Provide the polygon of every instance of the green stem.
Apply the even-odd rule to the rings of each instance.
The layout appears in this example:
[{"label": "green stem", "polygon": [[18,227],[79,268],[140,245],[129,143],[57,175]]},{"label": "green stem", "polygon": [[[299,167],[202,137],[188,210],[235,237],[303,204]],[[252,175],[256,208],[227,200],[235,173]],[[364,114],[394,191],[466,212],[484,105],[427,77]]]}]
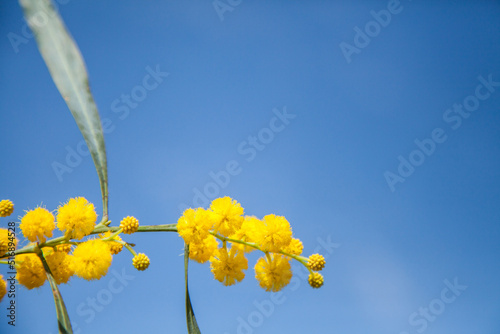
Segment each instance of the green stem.
[{"label": "green stem", "polygon": [[[15,255],[30,253],[36,253],[36,248],[38,247],[42,248],[47,247],[54,247],[60,244],[70,243],[65,236],[61,236],[48,240],[45,242],[32,245],[29,245],[15,251],[14,254]],[[177,232],[176,224],[164,224],[162,225],[151,225],[139,226],[137,233],[138,232]],[[120,226],[114,227],[109,227],[105,225],[101,225],[101,221],[94,229],[90,234],[92,235],[102,233],[109,231],[113,233],[120,230]],[[10,254],[3,254],[0,258],[8,258]]]}]

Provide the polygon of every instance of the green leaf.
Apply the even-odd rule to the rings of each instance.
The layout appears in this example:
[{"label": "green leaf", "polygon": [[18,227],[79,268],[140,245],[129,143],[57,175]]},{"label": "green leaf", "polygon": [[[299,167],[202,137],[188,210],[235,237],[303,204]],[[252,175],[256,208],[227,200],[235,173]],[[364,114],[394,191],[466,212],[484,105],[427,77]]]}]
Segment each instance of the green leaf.
[{"label": "green leaf", "polygon": [[41,251],[38,249],[37,255],[39,256],[42,262],[53,293],[56,310],[57,317],[58,321],[59,333],[64,334],[73,334],[71,324],[62,296],[59,291],[57,284],[54,279],[51,272],[49,267]]},{"label": "green leaf", "polygon": [[189,246],[185,245],[184,259],[185,271],[185,275],[186,297],[186,316],[188,332],[190,334],[202,334],[198,326],[192,306],[190,299],[188,288],[188,273],[189,251]]},{"label": "green leaf", "polygon": [[101,191],[103,199],[103,220],[108,214],[107,163],[104,139],[99,114],[88,84],[88,77],[84,61],[76,44],[68,32],[61,18],[54,8],[50,0],[19,0],[24,12],[24,16],[35,36],[40,52],[59,91],[69,108],[86,142],[94,162],[100,182]]}]

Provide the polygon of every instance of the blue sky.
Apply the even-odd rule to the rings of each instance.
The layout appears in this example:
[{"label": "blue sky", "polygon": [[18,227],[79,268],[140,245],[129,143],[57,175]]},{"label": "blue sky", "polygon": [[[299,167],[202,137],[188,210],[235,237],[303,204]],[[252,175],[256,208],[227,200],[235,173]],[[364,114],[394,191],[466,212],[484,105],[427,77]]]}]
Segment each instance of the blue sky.
[{"label": "blue sky", "polygon": [[[320,249],[327,257],[324,288],[312,290],[296,268],[295,281],[280,294],[272,295],[259,288],[250,268],[243,283],[226,288],[212,278],[208,265],[190,264],[190,286],[195,313],[203,333],[294,333],[313,332],[362,334],[499,333],[500,171],[500,7],[498,1],[440,1],[438,5],[420,1],[359,1],[347,4],[330,1],[219,1],[219,13],[211,1],[168,2],[150,1],[69,1],[59,1],[59,10],[86,61],[92,91],[106,127],[111,219],[116,225],[124,216],[135,215],[142,224],[176,223],[183,207],[204,202],[194,196],[198,191],[210,200],[215,196],[230,196],[242,203],[246,213],[261,217],[270,213],[284,215],[292,225],[294,234],[304,242],[306,256]],[[0,106],[1,160],[0,197],[15,201],[14,219],[42,203],[51,211],[71,197],[82,196],[95,203],[101,215],[99,183],[91,158],[83,151],[81,134],[50,77],[16,2],[0,3]],[[131,255],[123,252],[115,257],[109,275],[94,283],[76,279],[61,288],[76,333],[185,332],[182,242],[174,233],[136,234],[126,238],[153,261],[146,272],[138,272],[131,266]],[[9,327],[1,315],[0,333],[57,333],[55,311],[49,285],[33,291],[18,287],[16,328]],[[219,175],[229,167],[234,175],[217,187],[211,175]],[[62,175],[53,169],[57,162],[69,168]],[[258,256],[252,254],[248,264],[252,268]],[[223,3],[231,9],[222,12]]]}]

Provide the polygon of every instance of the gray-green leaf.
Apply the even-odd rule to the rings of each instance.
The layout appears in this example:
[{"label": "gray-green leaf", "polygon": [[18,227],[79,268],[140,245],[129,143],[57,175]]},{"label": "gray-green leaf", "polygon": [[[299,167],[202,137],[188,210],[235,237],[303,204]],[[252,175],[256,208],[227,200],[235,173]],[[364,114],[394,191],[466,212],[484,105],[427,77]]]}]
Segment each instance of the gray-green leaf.
[{"label": "gray-green leaf", "polygon": [[59,91],[69,108],[86,142],[89,149],[98,173],[103,201],[103,219],[107,218],[108,191],[107,186],[107,163],[104,139],[99,114],[88,84],[88,77],[84,61],[76,44],[68,32],[61,18],[54,8],[50,0],[19,0],[24,12],[24,16],[35,36],[40,52]]},{"label": "gray-green leaf", "polygon": [[41,251],[38,249],[38,255],[42,262],[53,293],[54,300],[56,309],[56,316],[57,314],[59,333],[62,334],[73,334],[71,323],[62,296],[59,291],[57,284],[54,279],[49,267]]},{"label": "gray-green leaf", "polygon": [[189,246],[185,245],[184,259],[185,271],[185,275],[186,297],[186,316],[188,332],[190,334],[202,334],[198,326],[192,306],[190,299],[188,287],[188,273],[189,251]]}]

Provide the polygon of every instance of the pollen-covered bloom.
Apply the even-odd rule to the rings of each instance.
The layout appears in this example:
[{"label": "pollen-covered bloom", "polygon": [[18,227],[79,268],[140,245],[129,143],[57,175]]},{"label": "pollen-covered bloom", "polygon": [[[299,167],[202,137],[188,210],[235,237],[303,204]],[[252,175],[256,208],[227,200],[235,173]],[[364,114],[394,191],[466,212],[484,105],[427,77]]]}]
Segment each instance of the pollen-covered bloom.
[{"label": "pollen-covered bloom", "polygon": [[308,278],[308,282],[312,288],[319,288],[323,285],[324,281],[323,277],[320,273],[314,272],[310,274]]},{"label": "pollen-covered bloom", "polygon": [[[111,253],[114,255],[115,255],[121,252],[123,248],[123,244],[119,243],[121,242],[116,242],[118,241],[122,241],[121,237],[118,235],[117,235],[112,238],[114,239],[112,240],[108,240],[106,242],[110,248]],[[100,234],[101,238],[108,238],[112,235],[111,231],[107,231],[106,233]],[[115,240],[118,240],[116,241],[113,241]]]},{"label": "pollen-covered bloom", "polygon": [[218,198],[212,201],[210,209],[213,213],[212,217],[214,226],[214,232],[219,233],[224,236],[228,237],[240,228],[244,220],[243,213],[244,215],[244,210],[238,202],[226,196],[227,197]]},{"label": "pollen-covered bloom", "polygon": [[275,254],[272,254],[267,257],[263,257],[258,260],[254,268],[256,274],[256,278],[259,282],[260,286],[266,290],[275,292],[279,291],[284,287],[289,284],[292,276],[291,266],[288,258],[284,256]]},{"label": "pollen-covered bloom", "polygon": [[130,234],[135,233],[138,229],[139,225],[139,221],[134,217],[132,216],[128,216],[124,218],[123,218],[121,222],[120,223],[120,227],[125,234]]},{"label": "pollen-covered bloom", "polygon": [[33,254],[21,254],[16,256],[16,263],[17,271],[16,278],[19,283],[24,286],[28,289],[36,288],[42,286],[45,282],[47,278],[46,273],[41,260],[36,254]]},{"label": "pollen-covered bloom", "polygon": [[264,251],[274,252],[278,252],[288,247],[292,239],[292,231],[289,223],[284,217],[271,214],[264,217],[262,221],[264,223],[261,228],[257,229],[254,237],[257,244],[261,246]]},{"label": "pollen-covered bloom", "polygon": [[57,284],[67,283],[74,274],[74,269],[72,265],[72,259],[73,257],[62,251],[55,251],[55,252],[51,249],[44,250],[44,257]]},{"label": "pollen-covered bloom", "polygon": [[103,241],[99,239],[93,239],[88,241],[87,241],[80,244],[76,247],[73,253],[73,266],[76,275],[87,280],[97,280],[106,275],[112,261],[112,257],[109,246]]},{"label": "pollen-covered bloom", "polygon": [[144,254],[142,253],[140,253],[135,256],[134,257],[132,262],[133,262],[134,267],[138,270],[142,271],[146,270],[149,266],[150,265],[150,261],[148,257]]},{"label": "pollen-covered bloom", "polygon": [[[240,228],[235,233],[230,236],[230,238],[247,242],[253,243],[254,241],[253,237],[258,229],[263,225],[262,221],[253,216],[245,216],[242,224]],[[247,253],[249,253],[255,250],[255,248],[243,244],[237,243],[233,243],[232,247],[239,249]]]},{"label": "pollen-covered bloom", "polygon": [[189,247],[189,258],[195,261],[200,263],[204,263],[209,260],[211,256],[213,256],[218,247],[218,243],[216,238],[212,235],[208,235],[201,243],[191,243]]},{"label": "pollen-covered bloom", "polygon": [[89,202],[83,197],[78,197],[76,198],[71,198],[65,205],[58,207],[57,222],[57,227],[64,232],[66,237],[79,240],[93,231],[97,219],[97,215],[93,204]]},{"label": "pollen-covered bloom", "polygon": [[8,233],[10,232],[6,229],[0,228],[0,257],[9,251],[14,251],[16,247],[17,243],[17,239],[13,236],[13,233]]},{"label": "pollen-covered bloom", "polygon": [[8,200],[1,200],[0,203],[0,217],[5,217],[9,216],[13,213],[14,209],[14,205],[12,201]]},{"label": "pollen-covered bloom", "polygon": [[47,237],[52,237],[53,231],[55,229],[55,225],[54,218],[53,214],[46,209],[41,207],[26,212],[26,214],[22,217],[21,221],[20,228],[23,234],[29,241],[34,242],[45,242]]},{"label": "pollen-covered bloom", "polygon": [[226,286],[233,285],[242,280],[245,276],[244,270],[248,269],[248,262],[243,252],[237,250],[232,248],[228,251],[226,247],[217,249],[214,254],[210,259],[210,266],[215,279],[221,282]]},{"label": "pollen-covered bloom", "polygon": [[7,284],[5,280],[4,280],[2,275],[0,273],[0,303],[5,295],[6,295],[7,291]]},{"label": "pollen-covered bloom", "polygon": [[309,268],[314,271],[320,271],[324,268],[325,264],[325,260],[323,256],[319,254],[312,254],[308,259],[308,263],[307,263]]},{"label": "pollen-covered bloom", "polygon": [[210,217],[211,213],[203,208],[193,209],[185,209],[182,216],[178,219],[177,228],[179,234],[184,240],[185,244],[197,243],[201,243],[205,238],[209,236],[209,231],[212,226],[212,222]]}]

